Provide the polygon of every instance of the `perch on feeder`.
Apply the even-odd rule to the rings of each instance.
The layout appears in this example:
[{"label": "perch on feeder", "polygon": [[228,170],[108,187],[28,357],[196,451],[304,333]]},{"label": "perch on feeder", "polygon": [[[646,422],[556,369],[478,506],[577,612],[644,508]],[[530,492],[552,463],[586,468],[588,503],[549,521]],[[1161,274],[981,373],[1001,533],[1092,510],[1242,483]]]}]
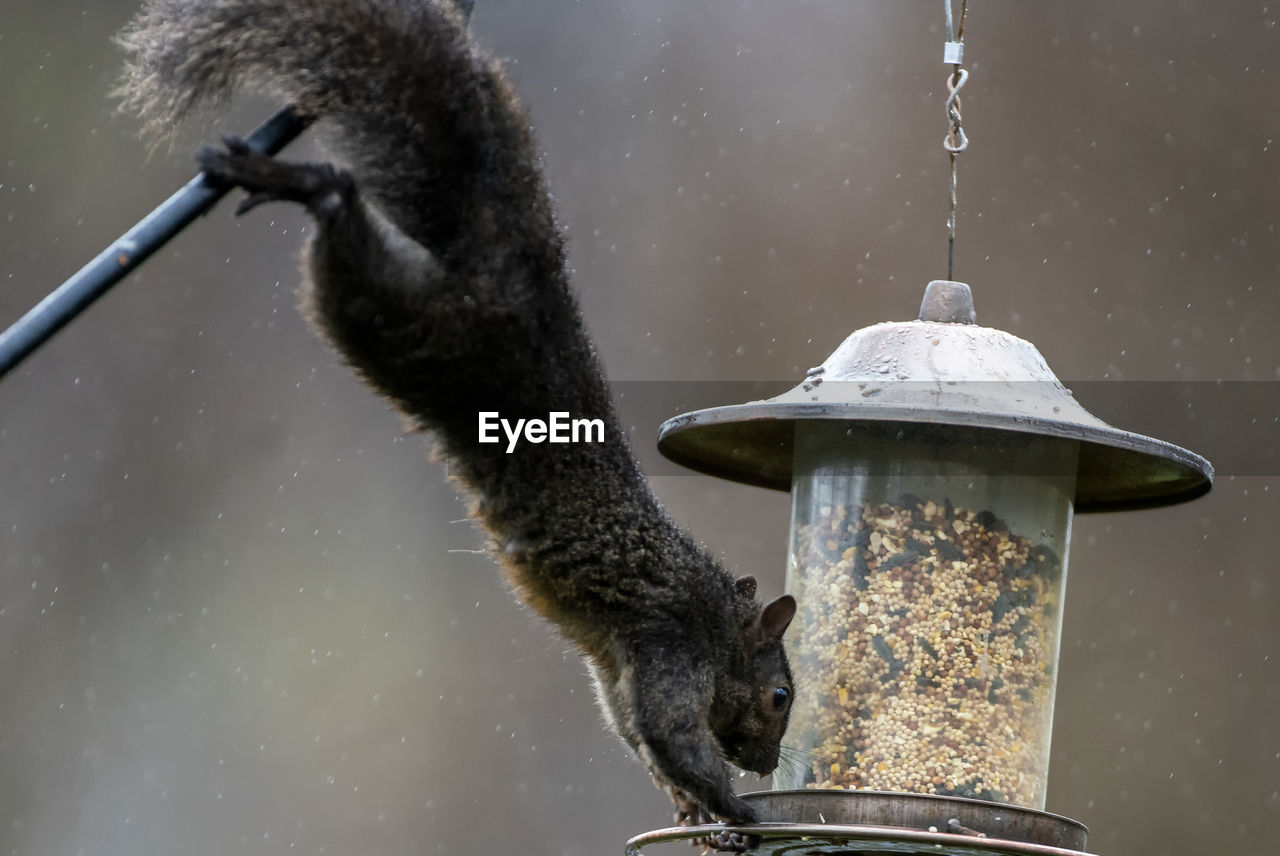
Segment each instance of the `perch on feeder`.
[{"label": "perch on feeder", "polygon": [[[671,419],[660,428],[659,449],[677,463],[723,478],[793,492],[788,586],[802,606],[788,638],[799,692],[787,743],[809,754],[805,769],[775,773],[778,790],[751,796],[765,818],[778,824],[761,833],[763,850],[806,837],[806,852],[822,852],[822,840],[846,852],[851,841],[891,842],[908,852],[935,852],[939,843],[968,852],[1070,852],[1084,849],[1084,826],[1043,812],[1072,513],[1162,506],[1189,500],[1210,490],[1213,470],[1204,458],[1169,443],[1114,428],[1088,413],[1054,375],[1033,345],[1003,331],[977,326],[968,285],[937,280],[928,286],[918,321],[881,323],[856,331],[797,387],[771,400],[700,410]],[[673,829],[632,839],[633,851],[650,842],[697,835]],[[983,844],[977,832],[1004,844]]]}]

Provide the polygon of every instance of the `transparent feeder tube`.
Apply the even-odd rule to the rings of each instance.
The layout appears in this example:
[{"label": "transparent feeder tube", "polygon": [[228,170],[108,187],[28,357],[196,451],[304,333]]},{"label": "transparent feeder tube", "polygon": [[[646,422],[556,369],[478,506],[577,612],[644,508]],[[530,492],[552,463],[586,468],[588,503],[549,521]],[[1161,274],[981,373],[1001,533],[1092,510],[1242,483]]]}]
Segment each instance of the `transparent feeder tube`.
[{"label": "transparent feeder tube", "polygon": [[816,421],[797,424],[788,590],[796,596],[801,610],[787,635],[798,694],[786,743],[809,755],[775,775],[776,788],[870,789],[970,797],[1040,809],[1044,806],[1078,445],[1055,438],[953,427],[874,425]]}]

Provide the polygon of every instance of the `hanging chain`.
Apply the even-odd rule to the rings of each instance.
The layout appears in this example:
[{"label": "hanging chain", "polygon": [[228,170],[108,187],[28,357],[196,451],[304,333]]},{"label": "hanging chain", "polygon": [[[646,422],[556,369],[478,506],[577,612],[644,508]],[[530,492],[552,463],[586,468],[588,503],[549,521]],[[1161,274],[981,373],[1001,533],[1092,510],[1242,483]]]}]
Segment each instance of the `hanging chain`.
[{"label": "hanging chain", "polygon": [[942,146],[949,153],[950,167],[950,193],[949,197],[947,279],[953,278],[957,209],[957,155],[968,147],[968,140],[962,128],[960,91],[967,81],[968,71],[962,67],[964,50],[963,38],[967,9],[967,0],[962,0],[958,28],[953,28],[951,0],[944,0],[947,40],[944,46],[944,62],[952,65],[952,71],[946,82],[948,92],[945,107],[949,129]]}]

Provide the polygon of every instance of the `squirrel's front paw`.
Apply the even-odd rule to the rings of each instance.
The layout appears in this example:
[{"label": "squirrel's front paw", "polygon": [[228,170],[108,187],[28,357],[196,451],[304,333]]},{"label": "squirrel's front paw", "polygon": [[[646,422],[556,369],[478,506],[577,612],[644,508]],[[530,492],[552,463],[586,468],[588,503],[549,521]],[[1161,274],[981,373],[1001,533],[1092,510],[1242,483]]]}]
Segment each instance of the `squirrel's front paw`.
[{"label": "squirrel's front paw", "polygon": [[260,204],[272,201],[289,201],[303,204],[315,214],[332,205],[346,203],[354,190],[354,181],[349,173],[328,164],[294,163],[279,161],[268,155],[252,150],[244,140],[233,136],[224,136],[222,148],[210,146],[200,149],[196,158],[208,182],[218,186],[241,186],[250,194],[236,207],[236,214],[241,215]]},{"label": "squirrel's front paw", "polygon": [[760,843],[760,837],[726,830],[696,842],[695,845],[701,845],[704,851],[708,850],[720,852],[744,852],[756,849]]},{"label": "squirrel's front paw", "polygon": [[[681,790],[670,785],[666,789],[676,808],[675,821],[678,826],[692,826],[713,824],[721,820]],[[706,851],[729,852],[742,852],[755,849],[760,843],[759,837],[725,830],[712,835],[691,840],[691,844]],[[743,803],[741,808],[750,814],[751,810]]]}]

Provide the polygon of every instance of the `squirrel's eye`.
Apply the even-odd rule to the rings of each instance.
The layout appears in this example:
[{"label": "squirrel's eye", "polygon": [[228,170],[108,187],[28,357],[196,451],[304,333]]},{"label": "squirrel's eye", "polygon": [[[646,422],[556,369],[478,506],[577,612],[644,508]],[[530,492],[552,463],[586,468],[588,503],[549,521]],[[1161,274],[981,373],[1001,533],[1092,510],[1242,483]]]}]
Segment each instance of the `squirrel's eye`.
[{"label": "squirrel's eye", "polygon": [[773,692],[772,703],[775,710],[781,710],[785,709],[789,702],[790,696],[790,691],[785,687],[776,687]]}]

